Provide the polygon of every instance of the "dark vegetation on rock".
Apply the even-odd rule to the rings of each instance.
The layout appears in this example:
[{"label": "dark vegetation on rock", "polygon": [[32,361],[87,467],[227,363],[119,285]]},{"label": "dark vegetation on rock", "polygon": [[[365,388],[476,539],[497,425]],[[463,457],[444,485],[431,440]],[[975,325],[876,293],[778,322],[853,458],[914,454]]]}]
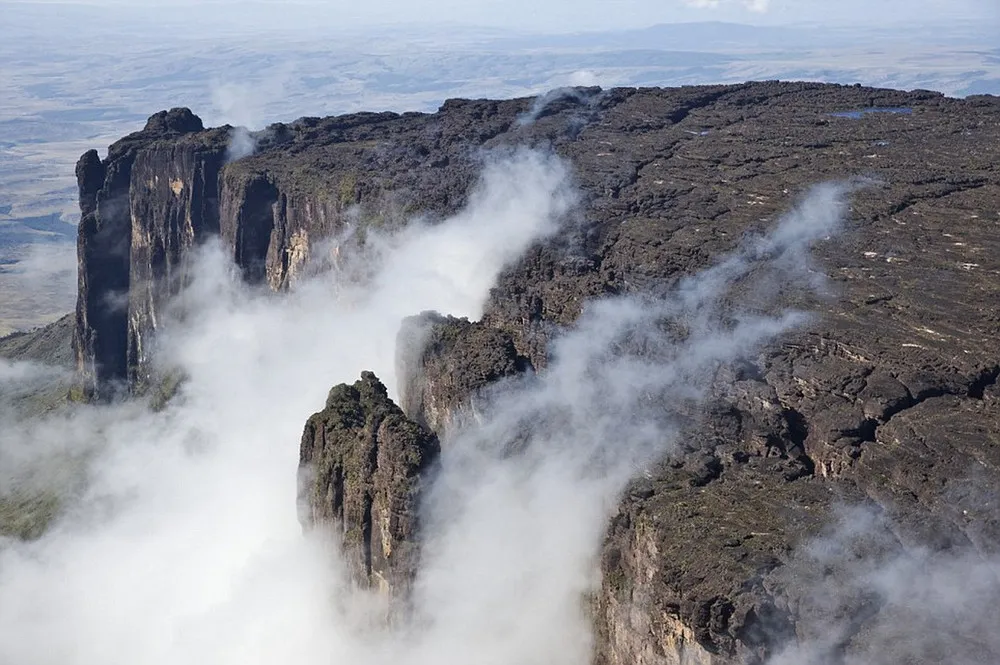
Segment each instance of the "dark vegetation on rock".
[{"label": "dark vegetation on rock", "polygon": [[389,398],[385,386],[371,373],[366,371],[354,385],[339,384],[331,389],[323,410],[313,415],[306,424],[300,447],[299,488],[300,519],[307,530],[321,526],[335,530],[342,540],[345,560],[356,583],[381,590],[397,599],[405,599],[415,573],[418,557],[418,508],[422,472],[427,470],[439,451],[437,436],[408,418]]},{"label": "dark vegetation on rock", "polygon": [[444,432],[451,423],[464,420],[473,415],[467,412],[476,399],[484,396],[483,392],[496,387],[501,380],[521,374],[530,368],[530,363],[519,354],[509,333],[477,322],[426,312],[405,320],[397,337],[397,374],[399,378],[400,406],[409,417],[436,432]]},{"label": "dark vegetation on rock", "polygon": [[[257,154],[224,165],[229,128],[205,130],[185,109],[160,113],[141,131],[113,144],[105,161],[88,152],[78,164],[82,218],[79,237],[80,285],[74,340],[76,364],[93,396],[106,399],[122,385],[139,392],[149,379],[148,352],[163,299],[183,284],[187,252],[201,239],[218,232],[248,281],[283,290],[296,278],[318,240],[354,223],[383,224],[417,211],[436,219],[460,209],[479,169],[481,150],[520,145],[548,147],[570,162],[583,197],[584,229],[534,248],[501,276],[479,324],[425,314],[404,327],[401,365],[403,415],[373,376],[332,390],[326,409],[310,419],[302,440],[302,465],[316,471],[304,481],[308,523],[339,523],[357,579],[405,589],[415,559],[414,494],[438,441],[422,425],[438,430],[493,382],[531,368],[543,373],[552,334],[575,321],[588,297],[662,291],[765,227],[814,182],[862,176],[878,183],[854,194],[846,234],[815,249],[818,265],[830,278],[829,297],[782,302],[818,313],[811,324],[718,377],[708,411],[685,439],[680,452],[628,488],[611,523],[601,558],[603,584],[594,605],[598,663],[758,662],[785,641],[808,635],[808,583],[787,573],[797,547],[831,519],[840,503],[867,503],[893,519],[883,546],[889,551],[920,543],[932,549],[995,554],[1000,546],[1000,514],[986,497],[1000,493],[1000,316],[1000,99],[817,84],[764,82],[741,85],[658,89],[580,90],[539,110],[533,123],[519,122],[535,101],[448,100],[436,114],[367,113],[274,125],[260,137]],[[840,653],[863,647],[889,610],[864,608],[861,600],[841,612],[869,617],[844,635]],[[875,107],[912,109],[910,113],[832,114]],[[754,293],[747,292],[739,304],[753,307]]]}]

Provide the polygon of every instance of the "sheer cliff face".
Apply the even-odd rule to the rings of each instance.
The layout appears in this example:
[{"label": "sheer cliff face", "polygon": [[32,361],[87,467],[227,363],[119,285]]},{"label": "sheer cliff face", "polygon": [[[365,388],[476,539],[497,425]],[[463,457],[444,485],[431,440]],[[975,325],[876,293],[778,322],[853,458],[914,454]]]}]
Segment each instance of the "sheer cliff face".
[{"label": "sheer cliff face", "polygon": [[[720,373],[702,420],[692,424],[681,451],[628,488],[612,518],[600,560],[603,584],[593,603],[597,663],[755,663],[816,630],[809,617],[810,587],[787,574],[803,541],[836,513],[838,503],[868,502],[894,519],[893,548],[920,542],[933,551],[995,552],[1000,544],[1000,517],[981,496],[1000,496],[997,324],[1000,272],[996,211],[1000,201],[1000,101],[983,96],[954,101],[935,94],[809,84],[763,83],[661,90],[579,90],[533,108],[533,100],[447,102],[436,114],[366,114],[301,121],[268,129],[254,155],[223,166],[227,131],[201,129],[181,110],[164,114],[147,129],[116,144],[103,162],[91,151],[80,160],[80,290],[75,341],[78,365],[99,397],[121,382],[139,386],[162,296],[183,282],[185,251],[216,228],[247,281],[284,289],[333,233],[397,224],[417,212],[433,219],[462,207],[484,150],[546,145],[570,162],[584,203],[580,228],[530,251],[500,277],[479,323],[425,316],[400,334],[400,394],[407,421],[380,398],[361,398],[370,382],[339,392],[355,425],[341,428],[327,411],[311,418],[302,441],[303,466],[322,471],[307,482],[309,524],[328,521],[343,528],[359,578],[406,579],[407,574],[376,558],[411,537],[410,522],[386,525],[367,515],[404,499],[423,463],[379,471],[390,451],[430,450],[429,438],[413,449],[394,433],[426,426],[444,435],[452,419],[462,419],[493,384],[529,369],[545,373],[550,340],[576,321],[586,300],[603,294],[660,294],[768,224],[812,183],[864,175],[874,185],[853,195],[849,230],[836,242],[818,244],[814,257],[829,279],[826,298],[804,299],[775,283],[783,305],[817,312],[812,322],[736,369]],[[842,613],[867,616],[866,624],[844,627],[832,657],[873,644],[889,610],[859,600]],[[379,472],[402,479],[402,494],[380,494]],[[730,297],[752,310],[761,295],[749,288]],[[896,112],[833,115],[873,107]],[[975,468],[976,491],[965,481]],[[846,580],[836,570],[826,584]]]},{"label": "sheer cliff face", "polygon": [[129,386],[142,389],[148,380],[150,333],[157,327],[161,314],[160,309],[169,297],[178,293],[187,280],[187,257],[196,244],[219,233],[218,177],[225,152],[217,145],[207,148],[197,143],[190,145],[180,142],[160,147],[150,147],[137,153],[133,164],[130,191],[131,236],[129,269],[127,378]]},{"label": "sheer cliff face", "polygon": [[223,240],[232,249],[234,260],[241,268],[245,280],[250,283],[262,283],[274,290],[286,289],[300,272],[309,257],[313,239],[329,238],[342,228],[345,215],[351,201],[330,197],[326,193],[306,194],[287,190],[264,175],[245,175],[229,169],[221,181],[221,232]]},{"label": "sheer cliff face", "polygon": [[226,130],[203,131],[201,120],[183,108],[151,116],[143,130],[114,144],[103,162],[93,150],[83,156],[77,166],[82,216],[78,238],[79,288],[74,344],[77,366],[87,391],[100,400],[132,386],[142,386],[147,378],[149,332],[156,327],[160,306],[183,285],[185,258],[198,240],[219,233],[217,177],[225,156]]},{"label": "sheer cliff face", "polygon": [[76,169],[80,192],[81,219],[78,234],[78,297],[74,346],[78,370],[92,392],[98,393],[98,384],[106,391],[115,379],[124,377],[126,370],[126,319],[124,309],[109,301],[114,294],[123,297],[128,291],[129,249],[129,228],[120,193],[115,191],[122,186],[121,164],[103,164],[95,150],[82,155]]}]

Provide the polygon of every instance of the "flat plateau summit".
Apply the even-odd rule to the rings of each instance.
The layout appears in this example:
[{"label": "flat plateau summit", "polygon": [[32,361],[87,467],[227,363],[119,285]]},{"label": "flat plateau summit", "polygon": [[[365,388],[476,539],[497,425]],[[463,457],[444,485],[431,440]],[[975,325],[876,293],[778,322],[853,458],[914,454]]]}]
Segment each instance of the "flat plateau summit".
[{"label": "flat plateau summit", "polygon": [[[577,231],[536,245],[500,276],[479,323],[426,315],[431,342],[403,363],[411,370],[397,409],[374,376],[332,391],[325,410],[311,419],[303,443],[303,465],[335,445],[337,459],[374,458],[381,441],[404,458],[361,469],[358,484],[343,484],[332,466],[309,481],[348,489],[329,506],[327,486],[304,487],[313,518],[349,521],[356,572],[391,587],[406,577],[399,564],[378,560],[376,534],[390,532],[397,549],[413,533],[411,488],[449,417],[492,382],[530,370],[545,374],[551,339],[576,321],[589,298],[660,294],[737,247],[743,237],[765,230],[817,182],[855,181],[844,231],[812,249],[817,269],[828,276],[823,295],[779,297],[779,305],[815,313],[809,321],[743,363],[720,370],[703,413],[692,419],[679,451],[629,485],[611,520],[601,555],[602,585],[592,604],[598,664],[762,662],[786,644],[823,635],[830,616],[848,617],[827,649],[839,658],[881,648],[916,626],[898,606],[860,591],[827,603],[817,589],[850,587],[861,567],[849,555],[803,572],[802,547],[836,520],[843,505],[865,505],[884,518],[870,547],[886,560],[917,547],[930,556],[957,553],[987,562],[1000,555],[1000,169],[1000,97],[953,99],[938,94],[809,83],[764,82],[664,89],[566,89],[539,99],[449,100],[434,114],[369,113],[297,120],[252,134],[254,153],[232,160],[232,127],[208,129],[186,108],[157,113],[142,130],[113,144],[104,160],[91,150],[80,159],[79,297],[73,334],[75,362],[87,394],[99,400],[123,389],[140,393],[160,381],[149,364],[160,310],[184,283],[189,253],[200,241],[218,234],[247,281],[281,292],[295,282],[324,240],[351,224],[388,228],[418,214],[433,221],[463,208],[486,153],[526,146],[551,150],[568,163],[580,195]],[[998,656],[996,639],[975,632],[995,618],[981,616],[970,624],[939,629],[974,633],[953,657]],[[942,654],[923,648],[898,662],[941,662]],[[732,297],[753,308],[755,293],[750,289]],[[379,524],[379,514],[404,515],[403,522]],[[128,294],[119,308],[106,306],[114,295]]]}]

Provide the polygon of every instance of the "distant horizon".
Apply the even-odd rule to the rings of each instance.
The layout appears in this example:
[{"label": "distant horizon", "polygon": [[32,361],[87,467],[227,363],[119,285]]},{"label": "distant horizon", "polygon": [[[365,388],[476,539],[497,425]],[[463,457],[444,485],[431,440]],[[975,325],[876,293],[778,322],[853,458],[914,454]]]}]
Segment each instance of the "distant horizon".
[{"label": "distant horizon", "polygon": [[482,10],[498,0],[473,3],[473,11],[441,12],[450,0],[432,0],[421,23],[406,20],[414,13],[385,11],[401,0],[371,0],[358,8],[370,22],[345,19],[336,0],[274,4],[268,0],[160,3],[156,0],[0,0],[0,167],[0,222],[77,210],[74,164],[84,150],[104,146],[140,127],[153,112],[176,107],[192,108],[209,127],[228,124],[256,129],[305,116],[323,117],[365,111],[434,112],[445,99],[524,98],[567,86],[656,87],[776,80],[843,83],[900,90],[934,90],[953,98],[1000,91],[1000,54],[991,20],[969,20],[963,15],[975,2],[936,12],[897,11],[890,26],[866,11],[857,11],[854,24],[807,1],[800,12],[784,11],[781,0],[745,0],[770,12],[751,12],[741,0],[720,0],[716,9],[665,2],[663,12],[646,0],[605,1],[596,11],[588,0],[563,20],[552,20],[567,0],[538,3],[540,13],[516,13],[526,0],[510,0],[510,17]]},{"label": "distant horizon", "polygon": [[[437,0],[419,6],[399,0],[372,0],[362,7],[339,0],[213,0],[205,1],[187,0],[0,0],[0,6],[89,8],[122,12],[131,18],[151,10],[198,8],[200,21],[219,22],[231,28],[255,28],[270,31],[330,29],[337,31],[455,28],[543,34],[575,34],[637,30],[669,25],[716,24],[735,26],[800,28],[815,27],[844,28],[916,28],[974,25],[986,31],[996,27],[1000,32],[1000,6],[988,0],[883,0],[874,8],[863,0],[846,0],[834,6],[815,0],[676,0],[672,2],[654,2],[650,0],[577,0],[551,0],[541,5],[530,0],[483,0],[465,3],[454,0]],[[173,13],[149,17],[159,23],[183,19]],[[53,17],[53,29],[59,22],[59,17]]]}]

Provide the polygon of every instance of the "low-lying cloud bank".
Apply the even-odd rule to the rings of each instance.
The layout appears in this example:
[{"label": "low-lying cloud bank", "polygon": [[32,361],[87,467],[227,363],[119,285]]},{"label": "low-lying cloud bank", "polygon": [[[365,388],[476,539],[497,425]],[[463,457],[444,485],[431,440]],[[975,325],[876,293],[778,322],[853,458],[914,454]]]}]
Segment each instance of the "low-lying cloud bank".
[{"label": "low-lying cloud bank", "polygon": [[[569,171],[558,158],[525,150],[490,159],[465,211],[433,226],[416,220],[395,236],[381,237],[367,230],[361,256],[344,259],[281,298],[244,287],[219,246],[205,246],[197,258],[196,280],[171,308],[176,319],[164,327],[157,361],[189,376],[180,393],[164,410],[154,413],[139,404],[79,408],[49,419],[5,422],[0,435],[0,496],[25,489],[25,476],[40,477],[49,460],[73,454],[73,483],[51,474],[56,483],[32,483],[27,490],[68,491],[62,516],[42,539],[29,543],[7,541],[0,555],[0,661],[14,663],[247,662],[307,661],[343,655],[363,647],[347,616],[329,602],[339,579],[339,565],[328,546],[302,536],[295,505],[299,437],[306,418],[321,405],[329,386],[372,368],[392,386],[395,338],[402,318],[428,308],[477,318],[498,272],[534,242],[555,233],[576,202]],[[4,365],[4,380],[30,373],[29,367]],[[345,604],[354,613],[363,602]]]},{"label": "low-lying cloud bank", "polygon": [[59,242],[55,243],[40,243],[21,246],[5,258],[13,258],[12,262],[0,265],[0,337],[18,330],[23,330],[54,321],[74,307],[76,299],[76,247],[73,243]]}]

